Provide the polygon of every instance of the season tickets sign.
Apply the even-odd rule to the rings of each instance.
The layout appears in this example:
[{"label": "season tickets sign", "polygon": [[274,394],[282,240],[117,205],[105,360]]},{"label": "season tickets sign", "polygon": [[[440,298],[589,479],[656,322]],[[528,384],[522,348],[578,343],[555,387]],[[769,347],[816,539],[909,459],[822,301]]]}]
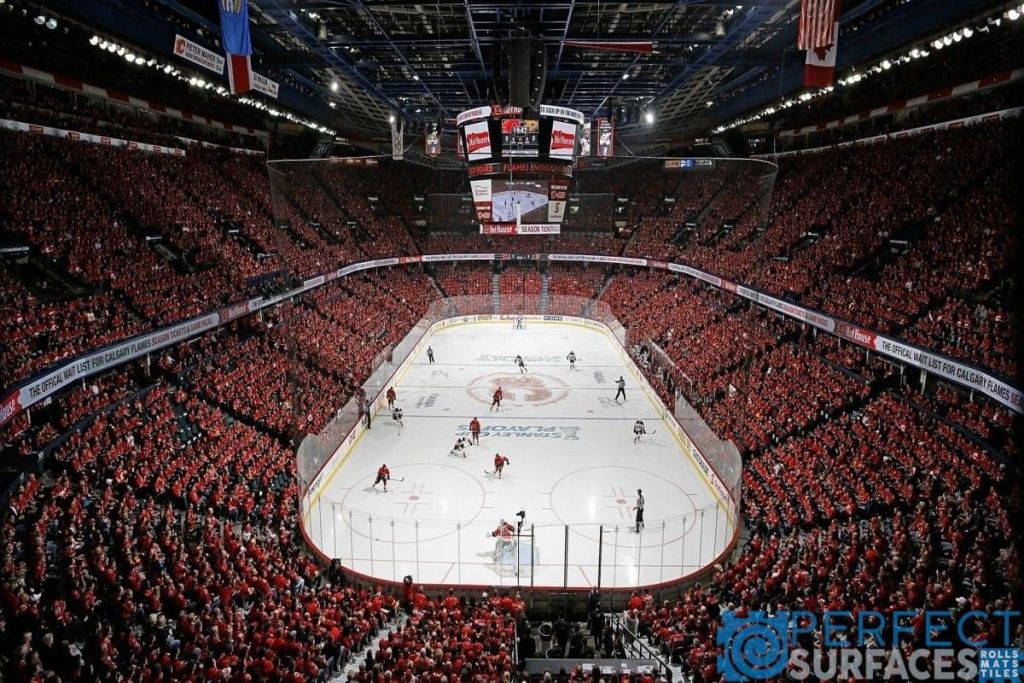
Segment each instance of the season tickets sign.
[{"label": "season tickets sign", "polygon": [[539,121],[527,119],[502,119],[501,124],[503,157],[536,157],[538,153]]},{"label": "season tickets sign", "polygon": [[549,157],[557,159],[568,160],[572,160],[575,150],[576,126],[574,123],[570,123],[559,121],[552,121],[552,128],[549,152]]},{"label": "season tickets sign", "polygon": [[466,125],[465,129],[467,154],[470,161],[490,158],[492,155],[491,145],[487,122],[480,122]]},{"label": "season tickets sign", "polygon": [[560,234],[560,224],[556,223],[536,224],[496,223],[480,223],[480,233],[490,235],[537,235]]}]

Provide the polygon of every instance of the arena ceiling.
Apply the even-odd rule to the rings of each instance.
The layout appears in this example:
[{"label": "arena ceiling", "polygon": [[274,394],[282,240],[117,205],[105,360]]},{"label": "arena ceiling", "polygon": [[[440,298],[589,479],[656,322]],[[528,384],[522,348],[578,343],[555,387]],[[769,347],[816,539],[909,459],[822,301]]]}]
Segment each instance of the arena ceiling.
[{"label": "arena ceiling", "polygon": [[[386,133],[388,116],[394,113],[408,122],[444,121],[465,109],[493,101],[492,66],[500,44],[516,36],[529,36],[545,45],[547,69],[543,103],[575,107],[589,116],[616,113],[620,139],[678,139],[705,133],[714,126],[798,88],[804,56],[795,49],[799,0],[698,0],[643,3],[594,0],[499,1],[453,0],[417,3],[398,0],[249,0],[255,68],[271,69],[321,93],[332,102],[335,130],[378,137]],[[992,0],[845,0],[841,22],[839,67],[875,57],[992,4]],[[196,23],[215,37],[217,31],[215,0],[145,0],[174,17]],[[650,52],[630,51],[633,42],[651,44]],[[656,126],[646,126],[642,113],[653,112]]]}]

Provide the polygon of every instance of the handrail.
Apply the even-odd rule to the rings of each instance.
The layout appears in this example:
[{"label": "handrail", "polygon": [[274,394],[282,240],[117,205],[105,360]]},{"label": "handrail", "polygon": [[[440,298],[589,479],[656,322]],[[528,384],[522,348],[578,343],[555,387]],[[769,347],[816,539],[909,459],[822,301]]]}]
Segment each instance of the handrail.
[{"label": "handrail", "polygon": [[37,374],[7,390],[0,401],[0,427],[4,426],[20,413],[74,382],[105,371],[129,361],[204,333],[232,321],[289,299],[334,280],[364,270],[402,265],[455,261],[494,261],[519,260],[585,263],[589,262],[652,268],[687,275],[813,327],[952,382],[987,395],[1018,414],[1024,414],[1021,389],[998,374],[953,358],[829,315],[820,310],[791,303],[747,286],[683,264],[648,258],[598,255],[548,253],[454,253],[383,258],[349,264],[333,271],[305,280],[301,286],[274,296],[249,299],[146,333],[127,338],[73,357]]},{"label": "handrail", "polygon": [[623,632],[629,635],[630,639],[626,646],[627,650],[626,655],[630,654],[629,649],[635,649],[638,654],[632,659],[652,659],[658,662],[659,666],[666,670],[670,670],[670,664],[665,661],[660,652],[641,640],[639,633],[629,630],[624,621],[622,613],[618,612],[609,612],[612,629],[617,632]]}]

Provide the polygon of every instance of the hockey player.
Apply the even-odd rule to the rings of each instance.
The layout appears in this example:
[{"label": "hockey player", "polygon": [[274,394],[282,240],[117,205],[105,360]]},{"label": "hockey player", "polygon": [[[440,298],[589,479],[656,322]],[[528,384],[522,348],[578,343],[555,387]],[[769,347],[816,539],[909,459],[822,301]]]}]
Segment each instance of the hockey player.
[{"label": "hockey player", "polygon": [[478,419],[475,416],[471,421],[469,425],[471,436],[471,442],[475,445],[479,445],[479,440],[481,428],[481,425]]},{"label": "hockey player", "polygon": [[521,374],[527,372],[524,361],[521,355],[517,355],[513,363],[519,367]]},{"label": "hockey player", "polygon": [[494,551],[494,560],[497,562],[507,548],[512,549],[515,545],[515,527],[511,524],[502,519],[496,529],[489,535],[497,539]]},{"label": "hockey player", "polygon": [[434,355],[432,348],[432,347],[428,346],[427,351],[428,360],[431,365],[435,362]]},{"label": "hockey player", "polygon": [[615,397],[615,402],[618,403],[619,396],[621,396],[624,402],[626,400],[624,388],[625,388],[625,382],[622,376],[616,380],[617,391]]},{"label": "hockey player", "polygon": [[388,405],[389,410],[393,410],[396,398],[396,393],[393,387],[390,387],[386,393],[386,397]]},{"label": "hockey player", "polygon": [[464,437],[459,437],[448,455],[460,456],[458,457],[466,457],[465,450],[466,446],[470,444],[469,440]]},{"label": "hockey player", "polygon": [[636,511],[636,532],[639,533],[645,527],[644,520],[644,511],[645,501],[641,489],[637,489],[637,502],[633,509]]},{"label": "hockey player", "polygon": [[576,370],[575,365],[577,358],[574,352],[571,350],[566,359],[569,361],[569,366],[570,370]]},{"label": "hockey player", "polygon": [[501,387],[499,386],[494,393],[492,399],[492,403],[489,409],[495,411],[499,410],[503,395]]},{"label": "hockey player", "polygon": [[639,443],[640,437],[646,433],[645,425],[642,419],[637,419],[633,426],[634,438],[634,444]]},{"label": "hockey player", "polygon": [[494,472],[500,480],[502,477],[502,473],[505,466],[511,464],[508,458],[497,453],[496,453],[494,457]]},{"label": "hockey player", "polygon": [[403,418],[403,411],[399,408],[394,408],[392,411],[392,420],[398,423],[399,427],[403,427],[404,425],[402,418]]},{"label": "hockey player", "polygon": [[386,465],[387,464],[382,464],[380,468],[378,468],[376,478],[371,488],[375,488],[378,483],[383,483],[384,492],[387,492],[387,485],[390,478],[390,471]]}]

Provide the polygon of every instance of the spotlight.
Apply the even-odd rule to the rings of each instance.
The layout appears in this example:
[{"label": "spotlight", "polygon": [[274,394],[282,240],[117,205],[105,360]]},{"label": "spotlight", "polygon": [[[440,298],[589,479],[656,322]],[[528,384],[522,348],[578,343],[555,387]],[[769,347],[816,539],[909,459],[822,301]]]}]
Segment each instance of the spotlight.
[{"label": "spotlight", "polygon": [[654,123],[655,119],[655,116],[653,112],[647,111],[644,115],[645,122],[649,125]]},{"label": "spotlight", "polygon": [[339,84],[337,80],[332,80],[330,84],[330,90],[333,92],[337,92],[339,88]]},{"label": "spotlight", "polygon": [[1018,20],[1020,16],[1020,13],[1015,7],[1007,12],[1006,16],[1010,21],[1014,21]]},{"label": "spotlight", "polygon": [[955,31],[952,35],[954,42],[955,42],[959,43],[962,39],[962,33],[959,31]]},{"label": "spotlight", "polygon": [[420,80],[418,75],[414,74],[412,77],[413,82],[414,81],[418,81]]},{"label": "spotlight", "polygon": [[915,48],[910,51],[910,57],[915,59],[919,57],[920,55],[920,50],[917,48]]},{"label": "spotlight", "polygon": [[942,39],[942,41],[945,46],[951,46],[953,41],[950,35],[949,34]]},{"label": "spotlight", "polygon": [[964,38],[968,38],[972,37],[973,33],[973,31],[970,27],[966,27],[962,30],[963,36]]},{"label": "spotlight", "polygon": [[38,25],[42,26],[46,21],[46,17],[43,15],[38,15],[34,18],[34,22]]},{"label": "spotlight", "polygon": [[101,41],[99,37],[95,35],[93,35],[90,39],[89,41],[90,45],[94,46],[99,45]]},{"label": "spotlight", "polygon": [[128,51],[123,55],[126,61],[133,63],[135,60],[135,54],[132,52]]},{"label": "spotlight", "polygon": [[933,49],[934,47],[936,50],[940,50],[944,47],[944,43],[941,39],[937,39],[932,42]]},{"label": "spotlight", "polygon": [[113,43],[108,43],[106,46],[107,51],[111,53],[115,53],[117,49],[117,45]]},{"label": "spotlight", "polygon": [[146,57],[140,55],[136,57],[135,62],[136,65],[142,65],[146,63]]},{"label": "spotlight", "polygon": [[624,73],[622,76],[622,80],[628,80],[630,76],[629,75],[628,73]]},{"label": "spotlight", "polygon": [[396,117],[394,114],[390,114],[392,115],[389,115],[389,123],[392,124],[396,123]]},{"label": "spotlight", "polygon": [[58,23],[56,19],[51,17],[46,20],[45,24],[48,29],[53,30],[57,28]]},{"label": "spotlight", "polygon": [[890,69],[892,65],[891,61],[887,59],[886,59],[881,62],[882,69],[886,70]]},{"label": "spotlight", "polygon": [[118,56],[124,56],[127,51],[126,48],[122,47],[117,47],[116,52]]}]

